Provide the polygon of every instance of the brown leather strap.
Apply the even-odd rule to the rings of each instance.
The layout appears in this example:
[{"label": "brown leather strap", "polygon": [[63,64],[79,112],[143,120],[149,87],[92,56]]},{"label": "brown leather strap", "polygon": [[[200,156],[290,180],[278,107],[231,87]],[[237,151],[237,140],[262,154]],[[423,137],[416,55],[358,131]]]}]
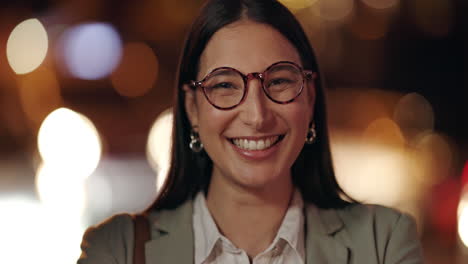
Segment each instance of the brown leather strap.
[{"label": "brown leather strap", "polygon": [[145,264],[145,244],[150,238],[150,233],[149,222],[147,218],[144,214],[138,214],[133,216],[134,226],[134,234],[135,238],[134,245],[134,249],[133,264]]}]

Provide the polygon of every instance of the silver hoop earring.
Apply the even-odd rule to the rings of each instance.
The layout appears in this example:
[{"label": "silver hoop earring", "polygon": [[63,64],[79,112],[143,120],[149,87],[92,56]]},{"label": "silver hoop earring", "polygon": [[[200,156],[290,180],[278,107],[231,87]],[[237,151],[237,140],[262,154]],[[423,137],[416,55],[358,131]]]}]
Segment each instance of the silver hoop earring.
[{"label": "silver hoop earring", "polygon": [[190,149],[195,153],[198,153],[202,151],[203,149],[203,144],[200,139],[198,132],[194,131],[194,130],[192,127],[190,134],[190,140],[191,138],[189,145]]},{"label": "silver hoop earring", "polygon": [[315,123],[312,123],[308,131],[305,141],[306,144],[313,144],[315,141],[317,136],[315,128]]}]

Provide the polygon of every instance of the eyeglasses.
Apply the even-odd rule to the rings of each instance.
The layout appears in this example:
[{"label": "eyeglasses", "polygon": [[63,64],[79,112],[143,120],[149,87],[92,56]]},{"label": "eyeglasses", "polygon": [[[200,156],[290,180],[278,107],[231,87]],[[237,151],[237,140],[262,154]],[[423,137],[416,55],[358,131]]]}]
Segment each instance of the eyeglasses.
[{"label": "eyeglasses", "polygon": [[201,87],[206,98],[215,108],[222,110],[227,110],[232,109],[242,103],[247,93],[248,81],[254,79],[260,79],[263,90],[267,97],[274,102],[280,104],[286,104],[295,100],[301,93],[303,89],[305,81],[316,77],[316,73],[304,69],[295,63],[287,61],[281,61],[275,63],[270,66],[262,73],[254,72],[246,75],[233,68],[227,67],[216,68],[200,81],[191,81],[190,86],[194,89]]}]

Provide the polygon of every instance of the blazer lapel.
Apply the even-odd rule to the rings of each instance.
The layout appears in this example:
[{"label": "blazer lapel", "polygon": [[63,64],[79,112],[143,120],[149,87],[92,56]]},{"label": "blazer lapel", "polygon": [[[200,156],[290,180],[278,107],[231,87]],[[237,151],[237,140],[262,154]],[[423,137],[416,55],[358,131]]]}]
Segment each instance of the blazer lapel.
[{"label": "blazer lapel", "polygon": [[194,242],[192,223],[192,215],[193,209],[191,200],[190,200],[174,210],[167,210],[158,212],[157,215],[151,215],[149,216],[152,232],[152,239],[145,244],[146,258],[146,264],[163,264],[186,263],[193,263],[194,255]]},{"label": "blazer lapel", "polygon": [[306,249],[306,264],[321,263],[345,264],[350,262],[350,249],[346,246],[347,238],[344,228],[344,224],[337,214],[337,213],[334,209],[326,210],[320,209],[311,204],[307,204],[305,213],[306,221],[306,241],[305,245]]},{"label": "blazer lapel", "polygon": [[[149,216],[152,232],[152,239],[145,244],[146,256],[146,264],[155,264],[193,263],[194,257],[194,239],[192,223],[193,206],[191,199],[187,202],[174,210],[165,210]],[[328,210],[320,209],[311,204],[306,204],[305,208],[306,228],[306,240],[305,238],[306,263],[309,264],[319,263],[346,264],[350,263],[350,248],[346,246],[349,242],[343,222],[339,217],[336,211],[332,209]]]}]

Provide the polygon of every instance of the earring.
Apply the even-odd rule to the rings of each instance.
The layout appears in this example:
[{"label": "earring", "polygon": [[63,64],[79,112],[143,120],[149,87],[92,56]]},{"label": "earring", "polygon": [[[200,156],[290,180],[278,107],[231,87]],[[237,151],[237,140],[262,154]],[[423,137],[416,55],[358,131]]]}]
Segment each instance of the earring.
[{"label": "earring", "polygon": [[315,141],[317,136],[315,128],[315,123],[312,123],[308,131],[305,141],[306,144],[313,144]]},{"label": "earring", "polygon": [[198,132],[194,131],[195,126],[191,129],[190,136],[190,140],[191,138],[189,145],[190,149],[195,153],[198,153],[202,151],[203,149],[203,144],[200,139]]}]

